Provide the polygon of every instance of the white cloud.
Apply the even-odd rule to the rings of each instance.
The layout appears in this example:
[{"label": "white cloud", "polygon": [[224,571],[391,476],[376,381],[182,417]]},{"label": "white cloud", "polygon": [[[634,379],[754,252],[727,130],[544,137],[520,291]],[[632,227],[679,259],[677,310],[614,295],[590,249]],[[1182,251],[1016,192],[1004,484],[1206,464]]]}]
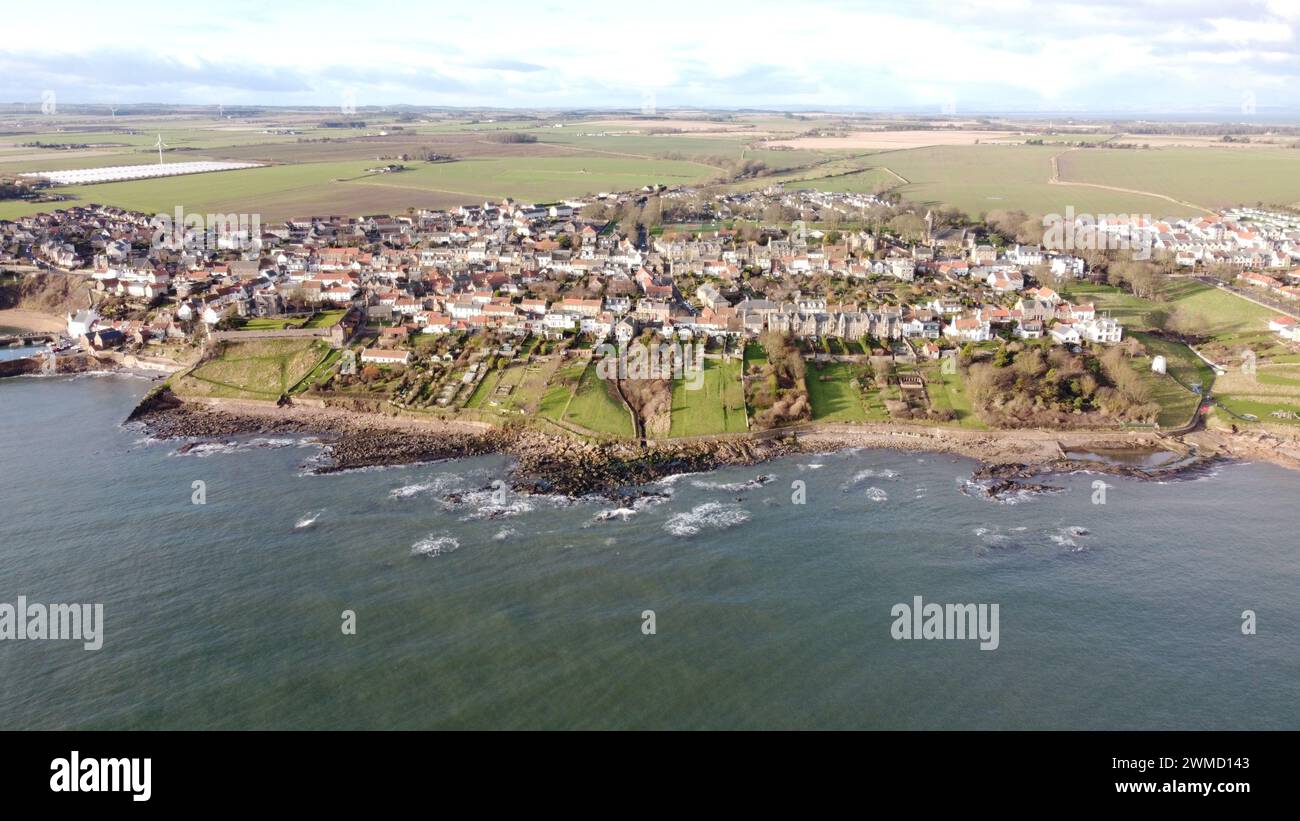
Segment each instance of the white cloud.
[{"label": "white cloud", "polygon": [[588,9],[513,0],[448,8],[413,0],[263,4],[242,0],[186,7],[185,14],[140,16],[101,2],[68,0],[36,7],[6,22],[6,38],[0,46],[0,99],[38,99],[41,89],[56,88],[64,101],[147,101],[335,104],[341,87],[355,88],[358,104],[399,104],[639,107],[643,90],[654,89],[660,105],[934,106],[955,98],[965,109],[1033,105],[1087,109],[1163,102],[1172,107],[1195,106],[1230,67],[1234,84],[1300,88],[1296,32],[1300,3],[1291,0],[1246,0],[1232,4],[1202,0],[991,0],[960,4],[923,0],[910,5],[882,2],[739,0],[660,0],[651,7],[602,4]]}]

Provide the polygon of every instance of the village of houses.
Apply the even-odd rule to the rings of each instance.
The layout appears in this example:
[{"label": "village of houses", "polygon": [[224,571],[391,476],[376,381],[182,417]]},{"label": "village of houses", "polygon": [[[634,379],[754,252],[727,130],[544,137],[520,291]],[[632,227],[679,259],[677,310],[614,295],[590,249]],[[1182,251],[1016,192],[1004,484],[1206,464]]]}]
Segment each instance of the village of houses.
[{"label": "village of houses", "polygon": [[[727,356],[768,332],[791,336],[809,358],[883,355],[935,361],[965,346],[1004,340],[1040,340],[1075,351],[1120,343],[1125,329],[1091,304],[1067,301],[1043,280],[1064,284],[1088,274],[1083,256],[991,240],[987,231],[927,228],[924,237],[905,239],[863,229],[810,231],[798,226],[626,233],[616,219],[583,217],[596,204],[603,212],[646,195],[674,196],[672,190],[648,189],[540,206],[506,200],[439,211],[365,217],[317,216],[260,226],[260,236],[225,237],[209,247],[176,251],[150,246],[150,216],[92,204],[0,223],[0,266],[28,266],[89,276],[95,307],[68,313],[66,334],[88,351],[130,350],[146,357],[151,351],[210,350],[212,341],[310,336],[347,351],[335,367],[351,372],[369,366],[397,373],[431,351],[444,361],[462,355],[454,340],[491,339],[451,386],[436,392],[436,405],[462,404],[486,369],[475,366],[486,350],[518,356],[643,337],[706,342]],[[1284,304],[1300,304],[1300,218],[1242,208],[1213,217],[1122,226],[1187,270],[1228,264],[1240,270],[1239,286]],[[705,217],[725,221],[741,199],[764,198],[813,217],[881,204],[874,196],[778,190],[715,197]],[[1281,312],[1269,326],[1282,340],[1300,343],[1300,322]]]}]

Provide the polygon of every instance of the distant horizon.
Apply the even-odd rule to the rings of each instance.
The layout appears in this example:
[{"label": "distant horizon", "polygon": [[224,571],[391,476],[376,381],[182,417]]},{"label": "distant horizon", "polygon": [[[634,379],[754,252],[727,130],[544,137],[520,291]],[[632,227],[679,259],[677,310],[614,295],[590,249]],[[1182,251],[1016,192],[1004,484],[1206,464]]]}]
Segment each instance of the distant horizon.
[{"label": "distant horizon", "polygon": [[[1245,125],[1300,123],[1300,107],[1258,110],[1250,116],[1229,108],[1166,110],[1142,109],[1051,109],[989,108],[943,113],[920,107],[797,106],[765,105],[738,106],[712,105],[657,106],[653,112],[630,106],[514,106],[489,104],[473,105],[434,105],[395,102],[383,104],[358,105],[354,115],[392,113],[396,111],[461,113],[465,112],[535,114],[554,116],[588,117],[608,114],[641,118],[649,121],[694,113],[747,115],[762,114],[815,116],[820,115],[870,117],[885,119],[894,117],[936,122],[957,122],[973,118],[999,118],[1013,120],[1039,120],[1058,119],[1089,124],[1107,121],[1177,121]],[[341,113],[338,106],[301,104],[172,102],[142,101],[116,105],[98,102],[60,100],[57,104],[61,112],[89,117],[100,113],[120,117],[155,115],[160,112],[131,112],[132,108],[218,111],[223,106],[237,112],[244,109],[293,112]],[[0,113],[42,114],[40,99],[0,102]]]}]

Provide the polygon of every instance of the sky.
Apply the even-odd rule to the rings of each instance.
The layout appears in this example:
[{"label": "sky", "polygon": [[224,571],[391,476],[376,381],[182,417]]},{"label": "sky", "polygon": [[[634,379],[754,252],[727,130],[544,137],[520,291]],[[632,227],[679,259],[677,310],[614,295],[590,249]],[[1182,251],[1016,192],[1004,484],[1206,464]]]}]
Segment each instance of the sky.
[{"label": "sky", "polygon": [[565,4],[511,0],[471,3],[379,1],[254,3],[235,0],[180,4],[63,0],[23,6],[22,14],[7,13],[0,45],[0,102],[40,102],[49,91],[62,103],[160,103],[348,106],[397,105],[545,108],[667,108],[680,107],[895,110],[941,113],[1030,112],[1223,112],[1243,118],[1300,111],[1300,0],[1004,0],[883,2],[714,0]]}]

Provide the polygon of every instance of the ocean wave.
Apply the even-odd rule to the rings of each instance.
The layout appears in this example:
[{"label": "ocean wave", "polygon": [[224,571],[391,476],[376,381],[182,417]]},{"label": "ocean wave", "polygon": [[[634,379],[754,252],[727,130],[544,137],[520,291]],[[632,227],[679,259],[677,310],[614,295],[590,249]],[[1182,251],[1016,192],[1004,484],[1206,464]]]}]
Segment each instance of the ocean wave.
[{"label": "ocean wave", "polygon": [[255,438],[202,441],[191,441],[178,448],[172,455],[193,456],[201,458],[216,455],[233,453],[250,450],[269,449],[273,450],[291,447],[299,447],[316,444],[315,440],[310,439],[279,437],[259,437]]},{"label": "ocean wave", "polygon": [[466,492],[454,492],[443,498],[442,503],[451,511],[461,512],[460,521],[479,521],[518,516],[534,511],[537,497],[520,494],[512,490],[503,482],[499,482],[494,486]]},{"label": "ocean wave", "polygon": [[517,531],[512,528],[506,527],[501,529],[492,537],[496,541],[506,541],[517,535]]},{"label": "ocean wave", "polygon": [[638,496],[630,502],[618,507],[605,509],[597,512],[590,523],[595,523],[617,519],[624,521],[639,513],[647,508],[661,504],[672,498],[672,494],[668,492],[657,493]]},{"label": "ocean wave", "polygon": [[682,479],[694,476],[700,475],[700,472],[686,472],[682,473],[667,475],[656,480],[654,484],[670,488]]},{"label": "ocean wave", "polygon": [[410,483],[390,490],[388,498],[399,499],[410,498],[416,496],[428,494],[438,495],[445,492],[460,484],[461,477],[454,474],[443,474],[434,477],[428,481]]},{"label": "ocean wave", "polygon": [[959,481],[961,492],[965,495],[977,497],[1000,505],[1011,506],[1034,500],[1043,495],[1063,493],[1066,488],[1039,485],[1006,487],[995,490],[993,482],[984,482],[966,479]]},{"label": "ocean wave", "polygon": [[173,451],[172,455],[190,456],[204,458],[209,456],[236,452],[239,448],[239,443],[233,442],[202,442]]},{"label": "ocean wave", "polygon": [[750,519],[750,513],[739,505],[716,502],[709,502],[700,505],[688,512],[677,513],[669,518],[663,527],[671,534],[677,536],[693,536],[706,529],[713,530],[723,530],[743,524]]},{"label": "ocean wave", "polygon": [[896,481],[900,478],[900,474],[896,471],[891,469],[875,469],[870,468],[860,470],[840,486],[843,492],[849,492],[859,485],[868,480],[875,479],[882,479],[888,481]]},{"label": "ocean wave", "polygon": [[310,512],[298,520],[294,525],[294,529],[304,529],[313,526],[320,516],[324,511],[318,511]]},{"label": "ocean wave", "polygon": [[976,527],[973,531],[982,546],[978,553],[986,553],[990,551],[999,551],[1003,552],[1024,549],[1024,544],[995,527]]},{"label": "ocean wave", "polygon": [[865,495],[869,500],[877,502],[883,502],[888,501],[888,495],[886,491],[878,487],[872,486],[866,490]]},{"label": "ocean wave", "polygon": [[1065,548],[1066,553],[1080,553],[1088,551],[1088,547],[1077,541],[1091,535],[1090,529],[1080,526],[1067,526],[1058,529],[1056,532],[1047,534],[1050,541],[1060,547]]},{"label": "ocean wave", "polygon": [[696,488],[729,492],[739,492],[758,488],[770,483],[776,479],[775,474],[762,474],[749,481],[726,483],[701,480],[692,480],[691,485]]},{"label": "ocean wave", "polygon": [[433,557],[454,551],[460,547],[459,541],[454,537],[446,534],[438,535],[431,534],[412,545],[411,554],[428,557]]},{"label": "ocean wave", "polygon": [[617,518],[625,521],[638,512],[635,508],[627,507],[619,507],[600,511],[593,517],[593,521],[606,521]]}]

